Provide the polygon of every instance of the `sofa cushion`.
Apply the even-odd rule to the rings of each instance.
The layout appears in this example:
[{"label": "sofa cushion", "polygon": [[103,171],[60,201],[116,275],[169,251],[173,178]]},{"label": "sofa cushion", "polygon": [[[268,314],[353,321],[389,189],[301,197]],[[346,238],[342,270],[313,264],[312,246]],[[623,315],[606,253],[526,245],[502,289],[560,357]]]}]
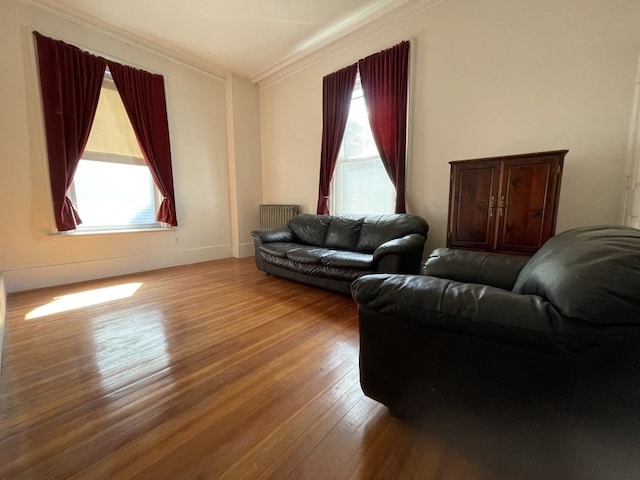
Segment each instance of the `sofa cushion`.
[{"label": "sofa cushion", "polygon": [[370,253],[387,241],[413,233],[419,233],[426,236],[428,230],[428,226],[425,220],[417,216],[405,214],[389,214],[391,215],[369,216],[364,217],[360,235],[357,246],[357,251],[361,252]]},{"label": "sofa cushion", "polygon": [[[373,272],[366,270],[353,269],[333,267],[320,264],[306,264],[286,259],[275,257],[265,254],[265,260],[269,266],[277,269],[281,269],[293,272],[297,275],[304,275],[341,281],[350,282],[362,276]],[[275,273],[279,271],[271,270],[271,273]],[[349,286],[347,284],[347,291]]]},{"label": "sofa cushion", "polygon": [[328,228],[324,245],[329,248],[333,248],[339,250],[356,251],[363,221],[363,218],[333,217]]},{"label": "sofa cushion", "polygon": [[330,217],[308,214],[300,214],[291,219],[288,224],[298,242],[307,245],[320,246],[321,248],[324,244],[330,222]]},{"label": "sofa cushion", "polygon": [[321,247],[301,246],[299,245],[292,248],[287,252],[286,256],[288,259],[298,263],[316,265],[321,263],[321,259],[331,251]]},{"label": "sofa cushion", "polygon": [[321,262],[324,265],[332,267],[341,268],[365,270],[374,270],[373,254],[368,254],[346,251],[332,250],[322,257]]},{"label": "sofa cushion", "polygon": [[578,228],[564,232],[548,240],[521,271],[512,290],[516,293],[541,296],[545,298],[567,317],[594,324],[640,324],[640,230],[621,226],[597,226]]}]

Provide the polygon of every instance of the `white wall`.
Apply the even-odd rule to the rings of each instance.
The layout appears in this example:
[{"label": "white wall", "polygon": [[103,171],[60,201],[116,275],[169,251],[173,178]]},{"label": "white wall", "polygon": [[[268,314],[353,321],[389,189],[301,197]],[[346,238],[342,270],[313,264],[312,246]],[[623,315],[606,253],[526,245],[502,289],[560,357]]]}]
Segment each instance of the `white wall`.
[{"label": "white wall", "polygon": [[[297,203],[308,213],[316,210],[321,126],[321,77],[363,57],[409,38],[413,39],[414,92],[411,101],[413,115],[408,184],[409,208],[429,220],[431,231],[427,249],[445,244],[449,160],[565,148],[570,150],[566,159],[557,230],[585,224],[617,222],[620,216],[625,156],[640,36],[640,3],[636,0],[538,0],[534,2],[523,0],[446,0],[433,8],[388,26],[384,18],[304,60],[304,66],[277,83],[264,85],[259,94],[254,84],[232,74],[218,79],[159,54],[17,0],[3,0],[0,4],[0,104],[0,203],[0,265],[8,292],[223,257],[251,255],[249,231],[258,226],[257,203]],[[165,75],[179,227],[176,231],[65,238],[52,237],[53,223],[46,167],[46,152],[31,30],[56,37],[115,60]]]},{"label": "white wall", "polygon": [[310,67],[261,89],[261,125],[264,202],[300,203],[306,212],[314,212],[316,206],[320,150],[322,77],[365,56],[407,39],[413,39],[414,92],[411,100],[413,116],[407,184],[409,209],[427,219],[431,227],[427,249],[445,245],[448,193],[449,161],[471,158],[569,148],[565,163],[557,231],[584,224],[617,223],[620,217],[626,149],[640,36],[640,3],[636,0],[535,0],[448,0],[432,8],[390,26],[383,25],[384,19],[317,54]]},{"label": "white wall", "polygon": [[[3,0],[0,6],[0,50],[2,81],[0,91],[0,142],[2,149],[0,160],[0,201],[3,207],[0,213],[0,266],[9,292],[232,256],[226,92],[225,79],[212,76],[142,47],[118,40],[95,29],[14,0]],[[55,230],[51,210],[39,87],[32,36],[32,30],[63,40],[117,61],[162,74],[165,78],[177,210],[179,227],[173,231],[66,237],[49,235]],[[256,118],[258,109],[257,86],[250,84],[243,87],[249,92],[253,86],[255,98],[245,101],[254,105]],[[259,137],[240,139],[259,152]],[[243,224],[241,234],[244,239],[256,225]],[[240,204],[238,215],[245,215],[245,205]],[[259,158],[255,160],[259,172]]]}]

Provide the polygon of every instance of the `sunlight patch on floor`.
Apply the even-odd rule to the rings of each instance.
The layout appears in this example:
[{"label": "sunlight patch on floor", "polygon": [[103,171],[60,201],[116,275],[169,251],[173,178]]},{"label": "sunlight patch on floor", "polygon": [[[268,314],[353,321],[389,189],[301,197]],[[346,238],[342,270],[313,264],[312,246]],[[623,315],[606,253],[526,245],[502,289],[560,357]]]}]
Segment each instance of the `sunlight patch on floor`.
[{"label": "sunlight patch on floor", "polygon": [[97,371],[101,378],[102,387],[106,395],[126,386],[143,380],[171,367],[171,357],[169,352],[170,344],[165,331],[165,318],[161,309],[145,306],[144,311],[128,310],[124,312],[118,310],[107,312],[92,319],[95,362]]},{"label": "sunlight patch on floor", "polygon": [[140,287],[143,283],[129,283],[108,287],[90,290],[73,294],[65,295],[56,298],[52,301],[33,310],[25,316],[26,321],[54,314],[78,309],[120,299],[131,297]]}]

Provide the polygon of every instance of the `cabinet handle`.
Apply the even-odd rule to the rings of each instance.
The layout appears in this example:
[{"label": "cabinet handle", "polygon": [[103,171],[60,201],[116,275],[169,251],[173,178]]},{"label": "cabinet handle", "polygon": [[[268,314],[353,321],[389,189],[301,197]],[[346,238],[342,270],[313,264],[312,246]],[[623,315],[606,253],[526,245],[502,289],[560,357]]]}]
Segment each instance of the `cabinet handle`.
[{"label": "cabinet handle", "polygon": [[502,216],[504,212],[504,208],[506,207],[504,195],[503,197],[502,195],[498,206],[498,216]]},{"label": "cabinet handle", "polygon": [[493,215],[493,211],[495,203],[495,197],[491,195],[490,199],[488,213],[490,219]]}]

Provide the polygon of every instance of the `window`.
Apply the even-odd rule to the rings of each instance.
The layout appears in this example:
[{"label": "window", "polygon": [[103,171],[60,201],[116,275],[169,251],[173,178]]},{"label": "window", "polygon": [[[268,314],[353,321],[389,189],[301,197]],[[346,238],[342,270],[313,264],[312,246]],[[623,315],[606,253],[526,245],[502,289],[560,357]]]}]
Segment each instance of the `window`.
[{"label": "window", "polygon": [[342,144],[331,183],[330,204],[330,211],[335,214],[378,214],[393,213],[395,206],[395,189],[382,163],[374,140],[372,135],[362,89],[358,75],[351,100],[350,109]]},{"label": "window", "polygon": [[[72,191],[72,184],[81,159],[96,162],[102,162],[102,166],[114,172],[116,168],[121,171],[110,174],[120,189],[129,184],[132,168],[125,168],[120,164],[147,166],[162,197],[160,201],[154,201],[158,206],[156,218],[164,226],[178,227],[176,209],[164,81],[163,76],[117,63],[81,50],[77,47],[33,32],[37,54],[47,147],[53,215],[57,232],[76,230],[82,221],[70,198],[80,191],[80,201],[87,203],[85,192],[93,193],[96,186],[107,182],[106,177],[96,178],[95,165],[84,162]],[[136,228],[146,224],[140,222],[139,205],[131,201],[125,201],[128,212],[120,219],[99,219],[94,222],[107,229]],[[103,211],[114,208],[112,196],[103,200]],[[146,181],[138,187],[144,192],[147,188]],[[139,137],[130,134],[132,129],[140,133]],[[94,183],[84,184],[88,175]],[[130,115],[123,115],[123,104]],[[143,163],[140,149],[145,152]],[[97,115],[98,103],[102,104]],[[87,211],[87,204],[81,209]]]},{"label": "window", "polygon": [[78,231],[89,230],[147,228],[161,226],[155,219],[160,199],[160,195],[155,185],[149,168],[145,162],[120,96],[107,69],[103,82],[94,121],[85,150],[80,160],[71,186],[69,190],[69,195],[79,214],[83,223],[78,226]]},{"label": "window", "polygon": [[[333,214],[402,213],[406,212],[405,172],[406,168],[408,75],[410,45],[407,40],[393,47],[369,56],[355,63],[323,77],[322,116],[322,136],[317,208],[317,213],[322,215]],[[370,131],[380,151],[376,154],[365,130]],[[393,211],[387,207],[387,200],[392,192],[396,194]],[[387,188],[387,180],[375,159],[378,155],[392,187]],[[333,182],[337,170],[338,179]],[[356,81],[358,73],[360,82]]]}]

